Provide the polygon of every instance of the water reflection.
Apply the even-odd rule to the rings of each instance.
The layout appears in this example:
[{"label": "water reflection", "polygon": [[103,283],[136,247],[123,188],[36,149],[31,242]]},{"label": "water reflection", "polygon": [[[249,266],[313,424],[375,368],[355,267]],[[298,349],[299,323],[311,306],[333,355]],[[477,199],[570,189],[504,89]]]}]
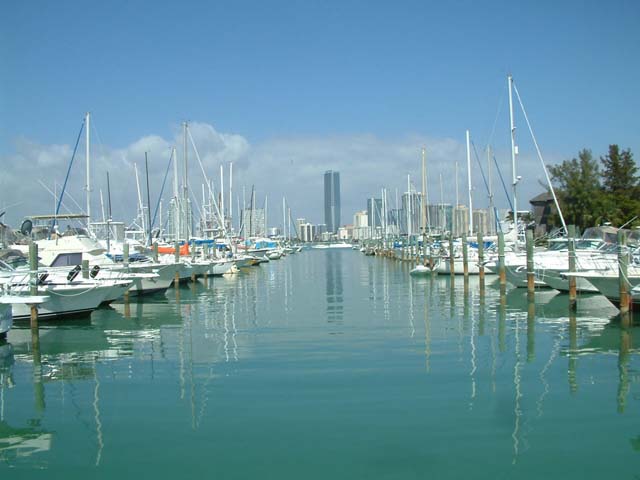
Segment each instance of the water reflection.
[{"label": "water reflection", "polygon": [[342,252],[336,251],[326,251],[326,300],[327,322],[342,324],[344,310],[343,303],[343,265]]},{"label": "water reflection", "polygon": [[[164,296],[98,310],[85,323],[43,326],[38,350],[28,329],[11,330],[8,344],[0,344],[0,463],[64,467],[64,460],[50,452],[53,433],[61,451],[77,452],[77,465],[133,464],[126,451],[155,448],[157,439],[170,432],[176,447],[157,460],[160,471],[189,455],[214,459],[222,477],[249,473],[247,465],[268,460],[276,475],[287,477],[278,449],[316,467],[320,476],[331,476],[324,470],[328,453],[336,465],[368,464],[372,452],[386,461],[396,453],[392,445],[403,451],[401,463],[424,468],[424,452],[414,446],[425,445],[439,455],[442,432],[450,432],[463,449],[515,470],[487,471],[497,477],[526,478],[526,466],[546,462],[545,450],[560,448],[570,429],[581,428],[577,438],[595,434],[588,418],[598,416],[598,427],[638,449],[637,431],[632,430],[637,413],[638,350],[633,347],[638,327],[621,328],[608,306],[587,298],[573,315],[569,315],[566,296],[551,292],[539,292],[531,303],[523,290],[508,290],[504,295],[489,281],[482,296],[476,279],[452,281],[450,277],[409,278],[406,265],[349,252],[308,253],[225,278],[181,288],[179,303],[171,290]],[[342,336],[328,337],[343,321],[347,310],[350,323]],[[312,427],[314,444],[306,451],[302,443]],[[473,441],[473,450],[465,441],[483,436],[488,445]],[[453,476],[465,476],[454,461]],[[278,430],[278,448],[272,447],[274,430]]]}]

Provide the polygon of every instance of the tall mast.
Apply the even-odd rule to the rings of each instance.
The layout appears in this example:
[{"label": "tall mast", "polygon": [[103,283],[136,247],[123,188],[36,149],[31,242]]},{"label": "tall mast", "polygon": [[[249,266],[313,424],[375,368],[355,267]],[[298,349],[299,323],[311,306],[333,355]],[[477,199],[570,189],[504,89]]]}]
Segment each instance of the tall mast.
[{"label": "tall mast", "polygon": [[137,163],[134,163],[134,167],[136,183],[138,199],[138,203],[139,217],[141,222],[141,226],[143,233],[146,232],[144,213],[143,207],[142,196],[140,188],[139,176],[138,175]]},{"label": "tall mast", "polygon": [[85,129],[86,139],[85,143],[86,151],[86,183],[85,187],[86,191],[86,204],[87,224],[88,228],[91,221],[91,207],[90,198],[91,186],[90,163],[90,112],[87,112],[85,118]]},{"label": "tall mast", "polygon": [[468,191],[469,213],[469,235],[473,234],[473,215],[472,194],[471,171],[471,166],[470,143],[470,135],[469,130],[466,130],[466,140],[467,162]]},{"label": "tall mast", "polygon": [[188,207],[189,203],[188,198],[188,160],[187,135],[188,123],[184,121],[183,126],[183,130],[184,134],[183,145],[184,170],[183,187],[183,199],[184,203],[183,206],[185,219],[184,224],[185,237],[188,241],[190,228],[189,223],[190,223]]},{"label": "tall mast", "polygon": [[441,215],[440,223],[441,231],[444,232],[445,230],[446,221],[445,216],[444,202],[443,183],[442,175],[441,171],[439,175],[440,191],[440,217]]},{"label": "tall mast", "polygon": [[412,232],[411,229],[412,225],[411,224],[411,193],[410,180],[410,176],[408,173],[407,178],[408,191],[407,196],[407,227],[408,237],[410,237]]},{"label": "tall mast", "polygon": [[145,153],[145,167],[146,179],[147,201],[147,209],[148,231],[148,242],[149,240],[148,246],[151,246],[152,242],[152,232],[150,204],[150,192],[149,179],[148,160],[148,156],[146,151]]},{"label": "tall mast", "polygon": [[101,207],[102,219],[103,223],[106,222],[105,211],[103,195],[102,189],[99,190],[100,194],[100,203]]},{"label": "tall mast", "polygon": [[229,171],[229,207],[230,229],[232,235],[233,233],[233,203],[232,198],[233,176],[233,162],[230,162]]},{"label": "tall mast", "polygon": [[174,208],[173,221],[174,241],[179,239],[180,234],[180,211],[179,188],[179,172],[178,159],[176,154],[176,150],[175,146],[171,149],[171,154],[173,161],[173,188]]},{"label": "tall mast", "polygon": [[518,178],[516,174],[516,158],[518,153],[518,149],[515,140],[515,130],[513,110],[513,101],[512,94],[513,80],[511,75],[508,75],[509,110],[510,116],[511,146],[512,172],[512,185],[513,207],[513,215],[514,225],[517,233],[517,188]]},{"label": "tall mast", "polygon": [[426,186],[426,151],[425,147],[422,147],[422,210],[422,232],[423,236],[426,235],[427,227],[427,219]]},{"label": "tall mast", "polygon": [[495,213],[493,205],[492,175],[491,156],[491,147],[489,144],[487,147],[488,177],[489,197],[489,215],[490,225],[492,225],[490,233],[493,233],[493,228],[496,227],[495,218]]},{"label": "tall mast", "polygon": [[225,212],[224,207],[225,203],[224,198],[224,177],[223,164],[221,164],[220,167],[220,209],[223,225],[225,222]]}]

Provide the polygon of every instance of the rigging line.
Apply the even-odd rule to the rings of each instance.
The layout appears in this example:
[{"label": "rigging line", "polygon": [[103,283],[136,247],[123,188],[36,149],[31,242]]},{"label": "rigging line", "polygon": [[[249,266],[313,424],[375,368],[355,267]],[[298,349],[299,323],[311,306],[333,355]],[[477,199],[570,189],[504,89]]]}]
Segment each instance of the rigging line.
[{"label": "rigging line", "polygon": [[471,144],[476,158],[476,160],[480,169],[481,174],[486,188],[487,189],[487,193],[490,193],[490,191],[486,177],[476,149],[476,147],[473,141],[474,140],[471,140]]},{"label": "rigging line", "polygon": [[[43,181],[39,179],[38,181],[43,188],[55,198],[55,194],[50,188],[45,185]],[[69,209],[66,204],[62,203],[61,205],[69,214],[74,213]],[[66,195],[69,196],[72,201],[77,204],[70,195]],[[79,205],[78,208],[80,208]]]},{"label": "rigging line", "polygon": [[503,177],[495,155],[492,155],[492,157],[496,166],[496,170],[498,171],[499,177],[504,190],[507,201],[512,212],[513,212],[513,205]]},{"label": "rigging line", "polygon": [[156,206],[154,212],[153,219],[150,227],[150,231],[152,230],[156,220],[160,204],[165,187],[166,182],[173,160],[173,153],[171,153],[168,164],[163,181],[161,189]]},{"label": "rigging line", "polygon": [[547,182],[555,203],[562,224],[564,229],[565,233],[568,232],[566,224],[558,201],[545,164],[539,147],[528,118],[527,114],[515,83],[512,81],[515,93],[517,97],[526,122],[528,127],[535,147],[545,175]]},{"label": "rigging line", "polygon": [[215,191],[210,182],[206,174],[198,151],[193,138],[189,129],[187,127],[187,132],[195,153],[204,178],[212,200],[215,208],[216,213],[220,222],[224,236],[229,240],[229,236],[224,223],[224,220],[220,212],[216,198],[214,193]]},{"label": "rigging line", "polygon": [[100,146],[100,151],[103,159],[107,157],[106,156],[104,146],[100,136],[97,129],[95,119],[92,119],[91,123],[91,127],[95,134],[97,138],[99,146]]},{"label": "rigging line", "polygon": [[[77,150],[82,133],[85,127],[85,121],[83,120],[80,128],[71,159],[65,178],[62,190],[56,208],[55,216],[59,215],[59,211],[65,191],[66,187],[69,177],[71,169]],[[52,228],[56,223],[55,217],[53,221]]]},{"label": "rigging line", "polygon": [[500,94],[499,97],[498,107],[496,113],[494,120],[493,126],[487,144],[487,146],[491,145],[492,143],[496,128],[498,119],[501,112],[502,107],[504,99],[504,95]]}]

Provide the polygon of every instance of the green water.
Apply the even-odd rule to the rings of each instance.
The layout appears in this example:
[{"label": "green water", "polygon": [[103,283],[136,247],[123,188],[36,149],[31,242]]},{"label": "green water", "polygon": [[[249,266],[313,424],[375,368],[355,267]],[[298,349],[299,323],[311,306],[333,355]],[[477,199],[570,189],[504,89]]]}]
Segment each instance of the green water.
[{"label": "green water", "polygon": [[0,350],[0,478],[41,477],[43,468],[56,478],[131,477],[324,479],[387,478],[640,478],[640,328],[621,329],[614,308],[599,296],[581,297],[574,330],[570,326],[566,296],[541,291],[531,309],[523,291],[509,290],[504,306],[490,276],[485,296],[480,297],[477,278],[471,278],[466,296],[461,278],[409,278],[407,266],[391,260],[364,256],[357,251],[308,251],[205,284],[188,285],[128,306],[121,303],[94,312],[89,320],[41,328],[39,362],[28,330],[13,329]]}]

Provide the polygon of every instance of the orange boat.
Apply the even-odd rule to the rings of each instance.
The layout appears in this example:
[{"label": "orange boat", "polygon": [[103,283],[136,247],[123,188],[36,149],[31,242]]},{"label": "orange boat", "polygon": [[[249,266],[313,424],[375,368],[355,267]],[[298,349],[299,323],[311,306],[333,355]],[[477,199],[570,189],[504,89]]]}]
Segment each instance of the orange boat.
[{"label": "orange boat", "polygon": [[[175,254],[175,249],[174,247],[162,246],[158,246],[158,253],[163,254]],[[186,244],[181,245],[179,249],[180,256],[186,256],[190,255],[189,247],[189,243],[184,243]]]}]

